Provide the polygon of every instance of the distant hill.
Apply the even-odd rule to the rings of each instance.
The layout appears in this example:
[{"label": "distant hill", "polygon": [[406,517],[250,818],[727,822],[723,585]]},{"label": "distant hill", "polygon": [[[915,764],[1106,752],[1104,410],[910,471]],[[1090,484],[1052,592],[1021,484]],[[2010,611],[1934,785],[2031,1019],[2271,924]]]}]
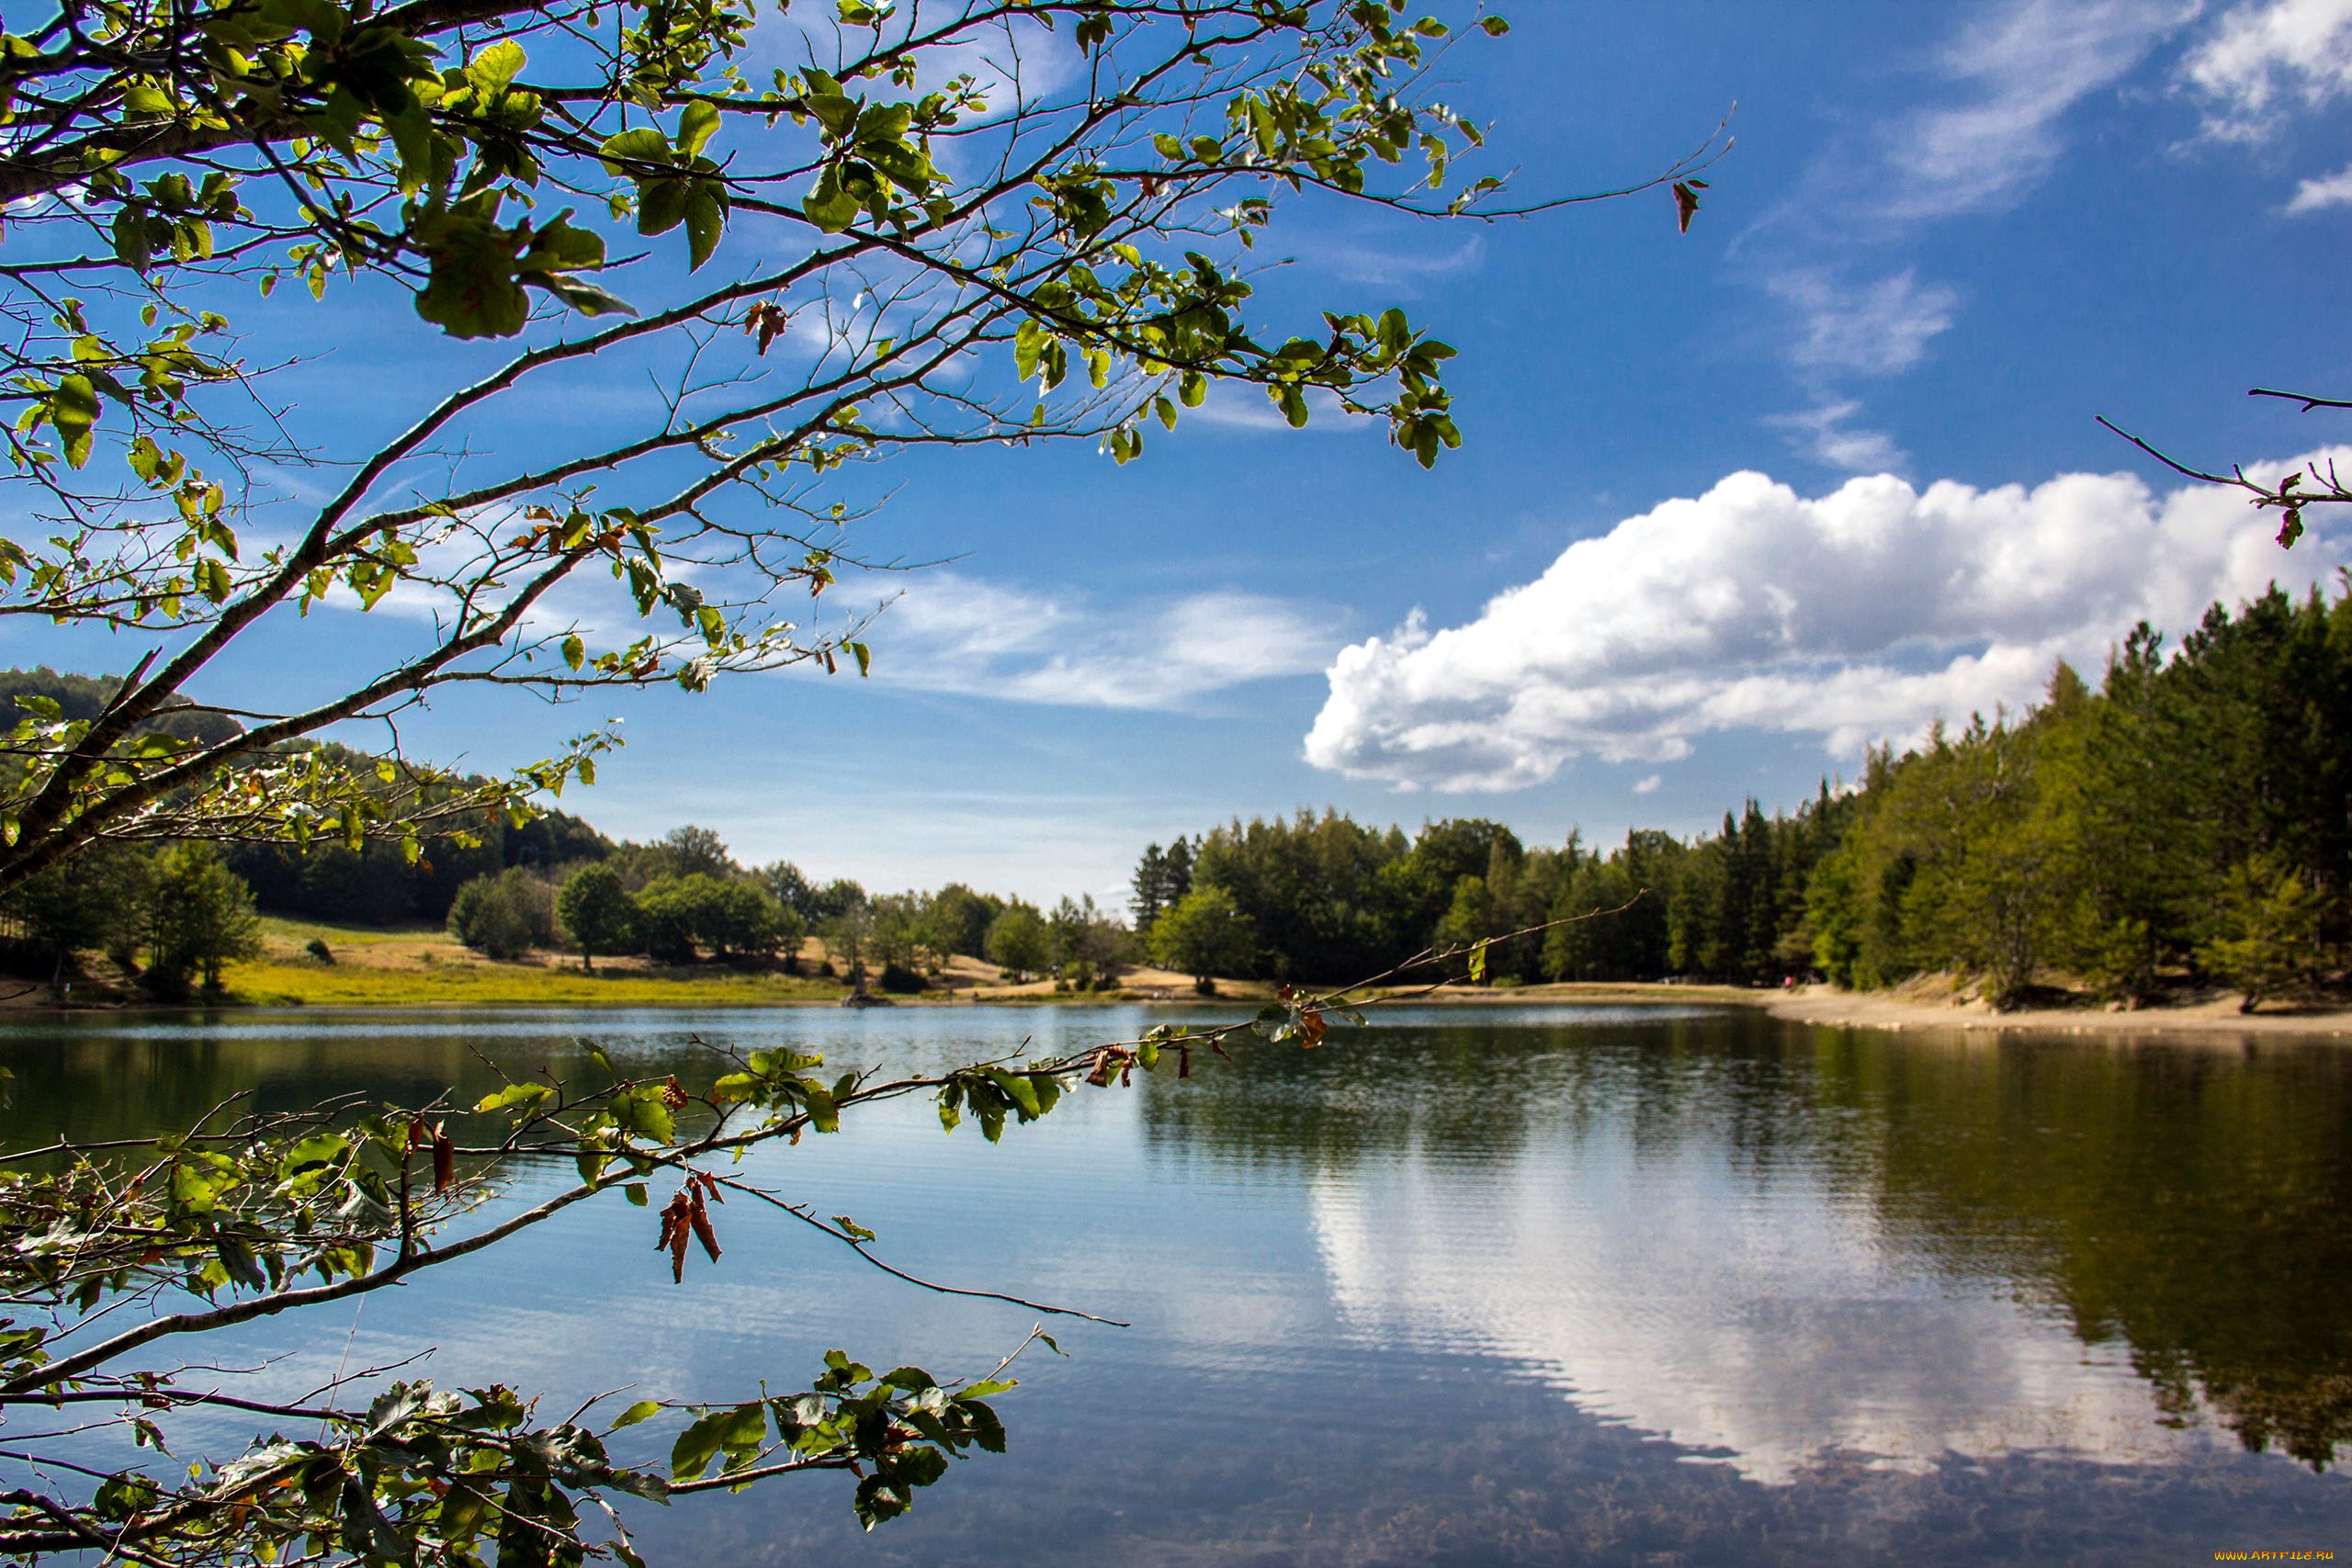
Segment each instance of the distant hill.
[{"label": "distant hill", "polygon": [[[11,726],[27,714],[15,700],[21,695],[46,698],[58,704],[64,716],[76,721],[97,718],[120,687],[120,678],[61,672],[43,665],[28,669],[0,670],[0,720]],[[243,731],[236,720],[216,713],[183,711],[192,705],[183,697],[172,701],[165,712],[140,727],[140,733],[158,732],[209,744],[234,738]]]},{"label": "distant hill", "polygon": [[[420,864],[409,865],[395,845],[371,844],[356,852],[336,842],[315,843],[306,851],[274,845],[236,844],[223,847],[228,862],[251,885],[265,913],[341,922],[385,926],[444,919],[458,887],[473,876],[519,863],[547,866],[605,858],[616,847],[611,840],[578,817],[549,811],[518,829],[498,819],[475,827],[481,842],[469,848],[447,838],[431,841]],[[41,667],[0,670],[0,721],[11,724],[26,715],[15,699],[26,695],[53,701],[69,720],[96,718],[119,687],[121,678],[62,672]],[[196,711],[184,700],[140,728],[211,745],[241,735],[243,728],[225,715]],[[326,750],[347,753],[360,772],[373,760],[367,754],[327,742]]]}]

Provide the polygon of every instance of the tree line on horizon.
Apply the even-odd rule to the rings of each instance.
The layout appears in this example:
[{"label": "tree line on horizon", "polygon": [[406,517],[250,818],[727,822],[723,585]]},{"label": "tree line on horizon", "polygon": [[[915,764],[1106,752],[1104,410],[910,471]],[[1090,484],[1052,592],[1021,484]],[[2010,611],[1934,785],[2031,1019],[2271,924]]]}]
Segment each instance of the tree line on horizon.
[{"label": "tree line on horizon", "polygon": [[2352,918],[2352,576],[2296,600],[2276,587],[2233,612],[2216,603],[2174,651],[2143,622],[2115,649],[2097,689],[2062,661],[2038,705],[1952,728],[1939,721],[1916,749],[1873,748],[1858,782],[1769,817],[1753,798],[1698,839],[1637,829],[1614,847],[1528,848],[1505,826],[1478,818],[1426,823],[1414,839],[1331,812],[1231,823],[1147,851],[1134,875],[1134,916],[1155,959],[1188,972],[1333,982],[1382,972],[1412,956],[1608,909],[1622,912],[1492,942],[1484,967],[1493,981],[1649,981],[1673,976],[1755,985],[1815,974],[1866,989],[1941,972],[1977,982],[1996,1006],[2015,1006],[2051,977],[2137,1006],[2172,982],[2225,982],[2256,1002],[2340,974]]},{"label": "tree line on horizon", "polygon": [[[752,867],[738,863],[717,830],[690,823],[648,843],[613,840],[575,816],[551,810],[518,823],[501,817],[478,824],[465,840],[443,835],[412,860],[395,843],[315,841],[308,846],[205,842],[99,845],[0,898],[0,953],[18,970],[59,982],[72,977],[78,953],[100,953],[159,1000],[219,990],[225,964],[258,955],[260,915],[365,927],[444,924],[459,942],[500,960],[544,950],[577,953],[589,967],[596,956],[639,955],[669,967],[710,962],[799,973],[803,945],[818,938],[817,973],[850,979],[870,973],[884,989],[919,991],[956,954],[986,958],[1011,977],[1051,976],[1060,990],[1105,989],[1137,954],[1128,930],[1090,897],[1064,897],[1050,908],[952,883],[939,889],[874,894],[849,877],[818,884],[787,860]],[[54,703],[70,718],[102,711],[115,682],[43,669],[0,671],[0,705],[22,695]],[[334,962],[323,939],[310,944],[313,958]]]},{"label": "tree line on horizon", "polygon": [[854,979],[871,972],[884,990],[920,991],[957,955],[985,958],[1016,979],[1050,973],[1063,989],[1106,989],[1132,952],[1126,929],[1088,897],[1063,898],[1051,909],[953,883],[936,889],[876,894],[848,877],[817,884],[788,860],[750,868],[737,863],[716,830],[689,824],[649,843],[622,842],[549,871],[514,865],[461,886],[447,916],[452,934],[494,957],[515,957],[534,948],[576,951],[588,966],[597,955],[640,953],[660,964],[769,963],[797,974],[801,948],[811,936],[823,942],[820,971]]},{"label": "tree line on horizon", "polygon": [[[839,975],[876,970],[886,987],[915,990],[957,954],[1072,989],[1107,989],[1124,967],[1147,961],[1197,976],[1342,983],[1489,938],[1484,971],[1494,983],[1697,979],[1756,985],[1814,973],[1863,989],[1939,972],[1977,979],[1996,1005],[2018,1003],[2048,974],[2136,1006],[2176,980],[2228,982],[2255,1002],[2340,971],[2352,916],[2352,589],[2296,600],[2277,589],[2233,612],[2217,604],[2173,651],[2143,623],[2117,646],[2097,688],[2062,662],[2036,706],[1931,729],[1917,748],[1873,748],[1857,782],[1769,816],[1753,798],[1696,839],[1644,828],[1612,846],[1527,847],[1506,824],[1475,818],[1374,828],[1335,811],[1229,823],[1148,848],[1134,871],[1127,922],[1085,897],[1040,906],[965,886],[874,895],[850,878],[816,884],[790,862],[741,865],[715,829],[689,825],[648,843],[616,840],[564,812],[485,823],[470,843],[440,838],[413,862],[390,844],[110,846],[39,877],[0,904],[0,930],[40,973],[58,974],[75,950],[98,949],[169,997],[255,950],[255,912],[365,926],[444,921],[461,941],[500,958],[537,949],[786,967],[814,936]],[[0,672],[0,694],[97,712],[112,683],[44,670]]]}]

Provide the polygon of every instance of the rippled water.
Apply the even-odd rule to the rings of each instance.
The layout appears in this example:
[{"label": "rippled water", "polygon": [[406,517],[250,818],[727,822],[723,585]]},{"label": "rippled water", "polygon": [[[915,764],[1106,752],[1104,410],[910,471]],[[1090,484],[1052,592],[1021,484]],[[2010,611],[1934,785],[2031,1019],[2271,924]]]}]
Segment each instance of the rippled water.
[{"label": "rippled water", "polygon": [[[2352,1429],[2352,1066],[2340,1046],[1871,1034],[1702,1010],[1452,1008],[1392,1012],[1311,1054],[1283,1048],[1080,1098],[997,1146],[942,1132],[926,1103],[890,1107],[754,1162],[756,1175],[880,1232],[882,1252],[924,1276],[1070,1303],[1135,1325],[1057,1325],[1066,1361],[1032,1350],[1005,1415],[1012,1450],[959,1465],[910,1516],[862,1540],[830,1478],[682,1507],[646,1520],[648,1542],[673,1562],[786,1562],[821,1549],[860,1562],[1097,1563],[2211,1562],[2216,1549],[2352,1549],[2352,1492],[2331,1466]],[[435,1344],[430,1376],[537,1385],[560,1401],[629,1382],[671,1397],[735,1398],[757,1381],[802,1387],[828,1346],[945,1374],[983,1371],[1036,1314],[918,1291],[867,1270],[834,1243],[732,1208],[720,1213],[726,1258],[673,1287],[648,1214],[616,1201],[571,1212],[495,1254],[327,1316],[254,1325],[236,1348],[288,1389]],[[833,1066],[938,1066],[1034,1042],[1039,1054],[1140,1032],[1166,1011],[910,1010],[885,1011],[325,1014],[15,1023],[0,1033],[0,1060],[19,1075],[8,1136],[139,1133],[186,1123],[233,1090],[284,1107],[351,1088],[411,1100],[492,1081],[479,1053],[517,1073],[575,1057],[587,1039],[642,1066],[695,1071],[704,1040],[822,1048]],[[252,1434],[232,1422],[207,1435],[224,1449]]]}]

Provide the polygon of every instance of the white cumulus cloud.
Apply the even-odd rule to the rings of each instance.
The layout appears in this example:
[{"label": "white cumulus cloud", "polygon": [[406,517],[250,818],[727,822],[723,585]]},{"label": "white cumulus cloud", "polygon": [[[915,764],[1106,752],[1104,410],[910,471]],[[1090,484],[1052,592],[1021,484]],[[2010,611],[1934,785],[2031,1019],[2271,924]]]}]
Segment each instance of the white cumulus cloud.
[{"label": "white cumulus cloud", "polygon": [[[1919,488],[1889,474],[1858,479],[1815,498],[1744,470],[1569,546],[1538,580],[1498,594],[1468,624],[1434,631],[1419,610],[1396,631],[1344,648],[1327,671],[1330,693],[1304,745],[1317,767],[1413,788],[1509,790],[1540,784],[1576,757],[1656,763],[1688,756],[1698,735],[1736,728],[1817,736],[1831,754],[1850,756],[1876,739],[1912,739],[1929,720],[2030,702],[2062,656],[2097,678],[2109,647],[2140,618],[2177,633],[2211,604],[2258,595],[2274,580],[2298,592],[2327,577],[2346,556],[2341,537],[2311,534],[2290,553],[2274,544],[2275,518],[2252,511],[2238,493],[2196,484],[2158,495],[2131,474],[2066,473],[2036,486],[1981,489],[1946,479]],[[2314,455],[2352,461],[2352,448]],[[2274,477],[2288,465],[2248,469]]]}]

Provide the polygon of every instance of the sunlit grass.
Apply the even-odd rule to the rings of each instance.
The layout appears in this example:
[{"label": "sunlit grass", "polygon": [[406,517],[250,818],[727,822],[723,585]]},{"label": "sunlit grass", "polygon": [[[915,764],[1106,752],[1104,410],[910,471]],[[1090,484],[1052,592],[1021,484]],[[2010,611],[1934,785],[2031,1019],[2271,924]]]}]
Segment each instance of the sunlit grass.
[{"label": "sunlit grass", "polygon": [[469,1005],[652,1005],[741,1006],[838,1000],[844,988],[836,983],[785,976],[723,971],[620,971],[586,973],[526,964],[464,964],[371,966],[264,961],[229,965],[224,975],[227,1001],[254,1005],[365,1006]]},{"label": "sunlit grass", "polygon": [[443,943],[456,945],[441,927],[421,925],[390,928],[345,925],[264,915],[259,921],[260,932],[266,942],[282,942],[298,951],[313,939],[326,941],[332,948],[375,946],[395,943]]}]

